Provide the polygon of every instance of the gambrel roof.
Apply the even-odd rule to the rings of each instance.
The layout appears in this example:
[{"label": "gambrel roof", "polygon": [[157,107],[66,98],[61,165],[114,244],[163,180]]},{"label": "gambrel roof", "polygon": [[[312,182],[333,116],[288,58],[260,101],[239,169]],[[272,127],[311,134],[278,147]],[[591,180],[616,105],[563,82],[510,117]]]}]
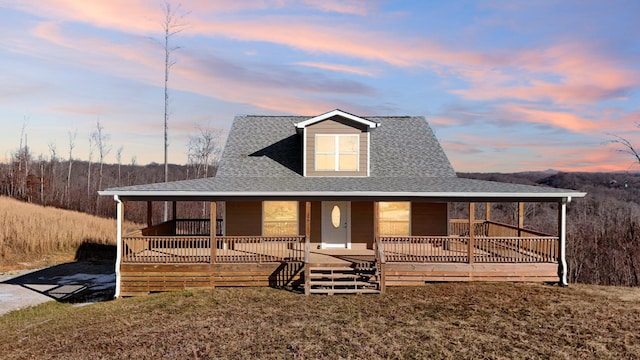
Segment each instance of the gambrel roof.
[{"label": "gambrel roof", "polygon": [[313,124],[309,120],[321,118],[324,114],[319,117],[291,116],[237,116],[230,131],[216,177],[172,182],[140,185],[108,189],[99,193],[103,195],[116,195],[123,198],[157,200],[167,199],[248,198],[353,198],[402,199],[421,198],[431,201],[487,201],[500,199],[518,201],[552,200],[585,196],[582,192],[547,187],[513,184],[458,178],[443,150],[424,117],[406,116],[370,116],[357,118],[377,126],[370,128],[370,177],[303,177],[302,172],[302,140],[297,127]]}]

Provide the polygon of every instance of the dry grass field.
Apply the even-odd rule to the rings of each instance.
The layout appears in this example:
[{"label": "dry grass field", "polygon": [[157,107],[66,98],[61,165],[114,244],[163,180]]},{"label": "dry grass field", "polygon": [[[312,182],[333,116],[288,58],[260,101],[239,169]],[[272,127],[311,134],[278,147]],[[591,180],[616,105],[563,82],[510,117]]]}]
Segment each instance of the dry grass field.
[{"label": "dry grass field", "polygon": [[[116,221],[112,219],[105,219],[83,213],[41,206],[22,202],[6,197],[0,197],[0,271],[16,268],[38,267],[71,260],[75,257],[76,250],[84,243],[107,244],[115,244],[116,228]],[[126,224],[127,228],[136,228],[134,224]]]},{"label": "dry grass field", "polygon": [[537,284],[443,283],[413,288],[390,288],[387,294],[376,296],[305,296],[281,290],[266,288],[225,289],[159,294],[76,307],[67,304],[51,303],[0,317],[0,354],[7,359],[38,358],[90,359],[113,358],[142,359],[272,358],[371,359],[381,358],[494,359],[640,359],[640,289],[578,285],[567,288]]}]

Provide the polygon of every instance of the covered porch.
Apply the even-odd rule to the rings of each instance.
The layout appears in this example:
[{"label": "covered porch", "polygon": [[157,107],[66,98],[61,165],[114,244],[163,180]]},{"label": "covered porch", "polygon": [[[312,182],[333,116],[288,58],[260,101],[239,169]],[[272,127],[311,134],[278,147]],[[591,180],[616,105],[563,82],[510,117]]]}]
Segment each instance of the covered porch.
[{"label": "covered porch", "polygon": [[[524,228],[524,202],[518,202],[518,224],[508,224],[492,221],[490,213],[491,206],[487,205],[481,219],[477,219],[476,202],[468,202],[468,218],[459,219],[445,218],[444,232],[437,235],[383,235],[385,223],[380,221],[379,201],[369,201],[373,210],[365,215],[371,219],[370,243],[351,243],[343,248],[325,248],[321,239],[313,233],[316,206],[307,200],[296,200],[300,209],[297,235],[267,236],[248,236],[226,235],[225,218],[217,218],[217,206],[223,202],[209,201],[209,219],[180,219],[173,201],[173,219],[152,225],[152,206],[148,202],[147,227],[128,234],[119,233],[118,250],[119,278],[119,294],[126,295],[187,288],[212,288],[216,286],[275,286],[298,287],[308,294],[313,292],[314,271],[321,269],[354,269],[353,277],[364,271],[367,281],[378,291],[384,292],[386,286],[419,285],[431,281],[544,281],[565,283],[563,259],[566,200],[558,203],[558,230],[556,234],[545,234]],[[118,201],[119,225],[124,215],[124,201]],[[322,284],[328,283],[325,275]]]}]

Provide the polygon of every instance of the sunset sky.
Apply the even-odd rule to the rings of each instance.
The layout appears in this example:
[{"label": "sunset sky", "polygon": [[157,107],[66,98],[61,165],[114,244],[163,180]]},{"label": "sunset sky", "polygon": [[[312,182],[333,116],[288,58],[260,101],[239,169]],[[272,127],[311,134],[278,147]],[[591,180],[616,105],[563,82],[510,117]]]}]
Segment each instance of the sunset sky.
[{"label": "sunset sky", "polygon": [[[186,164],[188,134],[195,134],[197,126],[228,130],[236,114],[316,115],[338,108],[357,115],[425,115],[457,171],[504,172],[553,169],[576,171],[640,170],[631,156],[616,152],[615,144],[605,144],[616,133],[640,145],[640,38],[640,0],[590,1],[586,0],[530,1],[353,1],[319,0],[292,1],[182,0],[179,10],[185,28],[171,40],[177,46],[170,78],[171,113],[169,127],[170,163]],[[18,147],[23,124],[33,156],[49,156],[49,146],[54,144],[60,157],[68,156],[68,133],[78,130],[74,158],[88,159],[88,137],[99,119],[109,137],[112,150],[105,161],[116,163],[116,150],[122,145],[122,163],[129,163],[134,156],[139,164],[163,161],[163,107],[164,53],[161,45],[164,2],[157,0],[0,0],[0,83],[0,161],[6,162]]]}]

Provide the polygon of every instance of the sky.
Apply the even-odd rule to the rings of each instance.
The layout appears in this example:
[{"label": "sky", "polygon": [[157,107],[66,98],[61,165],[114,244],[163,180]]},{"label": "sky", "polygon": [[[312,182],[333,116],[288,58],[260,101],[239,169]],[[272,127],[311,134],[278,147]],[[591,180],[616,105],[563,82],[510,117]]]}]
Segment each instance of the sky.
[{"label": "sky", "polygon": [[[413,1],[263,0],[186,0],[171,4],[182,30],[171,38],[172,53],[170,74],[169,163],[186,164],[188,139],[204,127],[227,133],[235,115],[318,115],[337,108],[360,116],[389,115],[425,116],[457,172],[504,172],[554,170],[571,171],[639,171],[640,166],[612,140],[620,135],[640,147],[640,25],[640,1],[634,0]],[[112,149],[104,161],[116,164],[117,150],[121,148],[121,163],[163,163],[164,80],[163,17],[164,0],[0,0],[0,125],[0,161],[6,162],[19,146],[22,132],[33,155],[49,158],[53,147],[58,157],[68,157],[70,134],[76,133],[73,158],[88,160],[90,134],[100,121]]]}]

